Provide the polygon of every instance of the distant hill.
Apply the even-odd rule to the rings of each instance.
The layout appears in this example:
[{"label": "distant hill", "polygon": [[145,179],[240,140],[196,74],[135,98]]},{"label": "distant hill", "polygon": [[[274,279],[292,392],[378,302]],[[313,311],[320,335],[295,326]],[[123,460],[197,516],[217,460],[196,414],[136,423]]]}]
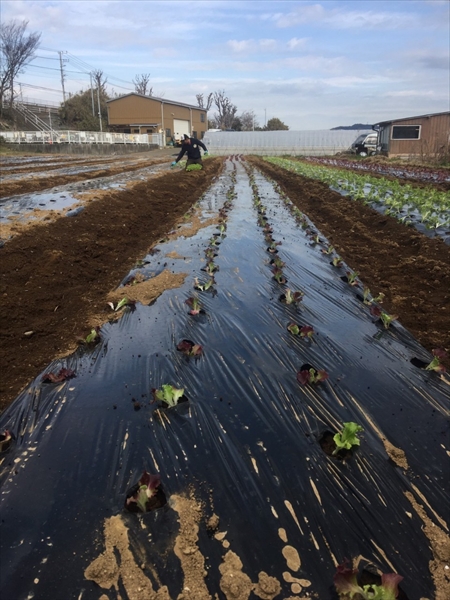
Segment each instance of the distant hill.
[{"label": "distant hill", "polygon": [[350,126],[340,126],[332,128],[330,129],[333,130],[371,130],[373,125],[369,124],[362,124],[358,123]]}]

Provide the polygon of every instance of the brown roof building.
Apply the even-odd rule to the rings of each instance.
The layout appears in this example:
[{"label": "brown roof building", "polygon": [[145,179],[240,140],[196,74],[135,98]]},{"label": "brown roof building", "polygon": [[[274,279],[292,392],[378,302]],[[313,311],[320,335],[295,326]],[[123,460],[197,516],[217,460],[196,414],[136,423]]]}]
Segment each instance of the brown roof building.
[{"label": "brown roof building", "polygon": [[414,157],[424,157],[438,159],[450,155],[450,112],[442,112],[381,122],[374,125],[373,129],[379,132],[378,142],[381,153],[391,157],[409,158]]},{"label": "brown roof building", "polygon": [[207,115],[206,110],[196,106],[155,97],[147,96],[136,93],[135,92],[107,101],[108,113],[108,123],[111,129],[118,132],[144,134],[149,133],[164,133],[166,143],[177,140],[185,134],[192,135],[201,139],[207,129]]}]

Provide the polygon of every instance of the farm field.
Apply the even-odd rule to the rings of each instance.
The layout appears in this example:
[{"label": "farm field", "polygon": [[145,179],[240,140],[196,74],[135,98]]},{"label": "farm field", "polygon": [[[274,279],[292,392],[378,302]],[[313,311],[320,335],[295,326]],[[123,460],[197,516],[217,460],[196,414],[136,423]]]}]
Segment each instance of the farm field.
[{"label": "farm field", "polygon": [[[449,378],[443,370],[425,369],[430,364],[449,366],[440,350],[450,347],[450,246],[439,236],[432,238],[314,180],[257,157],[208,158],[205,171],[186,173],[148,164],[150,171],[133,179],[90,182],[84,190],[63,188],[74,183],[62,180],[56,192],[42,191],[46,198],[4,198],[2,262],[1,431],[11,431],[13,439],[0,455],[2,539],[0,584],[8,597],[162,600],[337,598],[333,580],[337,565],[356,558],[365,584],[380,584],[378,573],[400,573],[400,598],[444,600],[450,592],[447,477],[450,448],[448,425]],[[361,426],[359,447],[333,454],[325,444],[347,421]],[[137,482],[147,487],[146,472],[154,474],[152,503],[139,501]],[[168,384],[182,391],[184,401],[170,408]],[[33,520],[27,489],[33,479]]]}]

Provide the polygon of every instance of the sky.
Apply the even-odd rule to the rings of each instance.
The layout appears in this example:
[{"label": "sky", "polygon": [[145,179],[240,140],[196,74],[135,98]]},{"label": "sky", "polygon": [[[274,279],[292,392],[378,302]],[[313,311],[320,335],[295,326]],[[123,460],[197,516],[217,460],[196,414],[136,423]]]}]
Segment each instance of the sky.
[{"label": "sky", "polygon": [[262,126],[273,117],[279,118],[292,130],[325,129],[357,123],[373,124],[381,121],[450,110],[450,0],[349,0],[291,0],[287,1],[239,0],[169,1],[149,0],[1,0],[1,21],[28,20],[28,32],[41,32],[40,46],[35,58],[18,77],[24,98],[58,103],[62,101],[60,56],[63,60],[66,92],[75,93],[90,86],[90,70],[101,69],[107,77],[110,93],[126,94],[134,90],[132,78],[149,72],[154,96],[196,105],[196,94],[224,91],[239,112],[254,111],[257,123]]}]

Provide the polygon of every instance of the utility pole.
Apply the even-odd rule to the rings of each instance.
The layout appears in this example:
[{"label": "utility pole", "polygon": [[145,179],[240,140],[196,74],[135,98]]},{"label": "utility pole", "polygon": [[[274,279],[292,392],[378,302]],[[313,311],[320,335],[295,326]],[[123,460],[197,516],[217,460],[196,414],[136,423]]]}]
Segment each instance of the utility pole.
[{"label": "utility pole", "polygon": [[100,132],[102,132],[102,124],[101,113],[100,102],[99,85],[97,87],[97,91],[98,109],[99,122],[100,128]]},{"label": "utility pole", "polygon": [[264,127],[266,127],[266,109],[264,109],[265,113],[265,118]]},{"label": "utility pole", "polygon": [[63,55],[64,51],[58,51],[60,59],[61,80],[63,96],[63,101],[65,104],[66,99],[64,83],[65,78],[64,73],[63,64],[62,53]]},{"label": "utility pole", "polygon": [[92,113],[94,117],[95,115],[94,98],[93,86],[92,77],[92,72],[90,72],[90,77],[91,91],[92,109]]}]

